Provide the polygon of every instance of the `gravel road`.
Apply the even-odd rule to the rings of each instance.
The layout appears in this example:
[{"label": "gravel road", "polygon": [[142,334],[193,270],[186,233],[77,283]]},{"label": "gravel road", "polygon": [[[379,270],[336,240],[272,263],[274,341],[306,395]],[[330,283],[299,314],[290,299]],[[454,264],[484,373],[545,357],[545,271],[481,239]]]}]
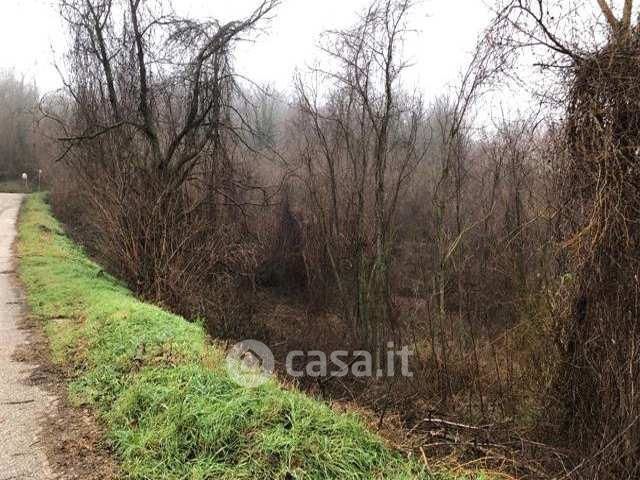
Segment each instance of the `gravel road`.
[{"label": "gravel road", "polygon": [[16,222],[19,209],[23,197],[19,194],[0,194],[0,480],[48,480],[54,478],[44,453],[44,447],[39,443],[40,420],[52,407],[53,398],[36,385],[29,384],[28,380],[31,372],[37,366],[15,361],[11,358],[17,347],[22,346],[27,342],[27,335],[18,328],[18,323],[24,313],[24,305],[23,294],[16,282],[15,263],[12,247],[16,234]]}]

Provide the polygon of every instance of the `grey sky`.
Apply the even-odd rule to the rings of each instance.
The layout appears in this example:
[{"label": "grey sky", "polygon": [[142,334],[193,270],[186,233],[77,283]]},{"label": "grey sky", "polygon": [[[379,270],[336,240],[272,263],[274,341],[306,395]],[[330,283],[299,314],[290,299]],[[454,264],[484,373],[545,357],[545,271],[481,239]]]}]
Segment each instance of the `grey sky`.
[{"label": "grey sky", "polygon": [[[242,45],[237,52],[237,67],[240,72],[259,82],[270,82],[280,89],[288,89],[295,69],[313,63],[318,54],[316,47],[320,33],[327,29],[347,26],[355,20],[355,14],[368,4],[370,0],[284,0],[266,31],[256,43]],[[442,93],[446,85],[454,81],[468,59],[477,37],[492,16],[482,0],[425,0],[414,9],[411,26],[418,31],[410,37],[406,47],[406,55],[414,65],[407,77],[408,86],[418,87],[427,97]],[[46,91],[60,86],[60,80],[53,66],[54,52],[59,58],[64,49],[65,34],[59,17],[56,0],[1,0],[0,21],[0,68],[12,68],[30,78],[35,78],[41,89]],[[250,12],[259,0],[175,0],[174,4],[179,12],[228,20],[240,17]]]}]

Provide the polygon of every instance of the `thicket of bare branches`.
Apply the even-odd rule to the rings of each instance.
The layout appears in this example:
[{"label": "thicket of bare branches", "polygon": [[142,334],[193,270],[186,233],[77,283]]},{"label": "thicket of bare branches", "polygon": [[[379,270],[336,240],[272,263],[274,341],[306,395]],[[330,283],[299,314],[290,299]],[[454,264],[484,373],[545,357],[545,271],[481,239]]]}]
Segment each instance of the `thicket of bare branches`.
[{"label": "thicket of bare branches", "polygon": [[[258,337],[286,351],[301,344],[327,352],[333,347],[367,347],[381,367],[387,340],[414,346],[413,379],[376,379],[342,384],[320,381],[309,388],[372,407],[382,428],[389,416],[401,422],[422,454],[440,454],[459,447],[467,454],[504,463],[507,451],[548,448],[515,434],[554,444],[550,432],[572,448],[532,454],[532,476],[547,468],[589,478],[637,474],[639,436],[637,292],[638,258],[638,87],[640,35],[628,0],[618,18],[605,0],[594,1],[599,21],[588,24],[584,1],[508,0],[500,2],[496,20],[478,45],[455,90],[430,102],[403,88],[403,42],[410,33],[411,0],[374,0],[352,28],[325,33],[321,46],[326,63],[295,79],[295,94],[289,99],[270,88],[251,88],[239,82],[233,68],[233,47],[267,20],[279,1],[265,0],[247,18],[225,24],[180,18],[163,4],[139,0],[61,0],[61,9],[72,37],[64,90],[41,104],[49,130],[56,129],[61,147],[52,194],[54,205],[87,244],[139,293],[187,314],[207,316],[212,333]],[[486,91],[514,73],[512,59],[526,49],[546,76],[539,93],[556,120],[537,111],[518,120],[497,119],[487,130],[473,129],[473,118]],[[490,427],[485,429],[447,420],[434,429],[432,413]]]},{"label": "thicket of bare branches", "polygon": [[[358,23],[351,29],[326,33],[323,51],[335,66],[332,71],[315,70],[316,84],[307,86],[301,77],[297,80],[298,104],[297,132],[302,133],[298,143],[302,189],[306,198],[305,209],[313,214],[317,250],[308,249],[306,257],[314,288],[326,288],[327,282],[338,294],[341,310],[356,337],[373,352],[380,352],[387,340],[393,339],[395,309],[393,302],[390,279],[396,236],[396,221],[399,198],[404,194],[409,178],[426,153],[429,133],[424,130],[424,109],[420,98],[402,91],[399,80],[407,66],[401,56],[400,45],[406,34],[406,22],[411,6],[410,2],[377,1],[372,4]],[[378,364],[383,358],[376,355]]]},{"label": "thicket of bare branches", "polygon": [[566,131],[569,154],[565,172],[567,179],[564,192],[568,203],[578,215],[571,227],[567,245],[571,250],[577,276],[574,305],[566,327],[564,343],[567,364],[560,384],[570,415],[568,427],[585,447],[601,455],[587,467],[597,473],[601,468],[606,472],[608,462],[614,462],[615,473],[631,478],[640,474],[640,397],[638,393],[640,386],[640,352],[637,347],[640,342],[639,309],[640,238],[637,219],[640,206],[640,168],[639,164],[640,124],[638,77],[640,73],[640,35],[635,27],[622,20],[616,22],[608,43],[601,49],[583,58],[575,65],[570,93]]},{"label": "thicket of bare branches", "polygon": [[[376,0],[351,29],[327,33],[322,44],[328,67],[297,78],[295,99],[285,106],[269,88],[252,95],[235,81],[230,54],[239,35],[251,31],[276,5],[264,2],[248,19],[224,25],[182,19],[142,1],[64,1],[61,5],[73,38],[65,91],[42,102],[47,121],[60,129],[61,149],[53,195],[54,206],[78,229],[80,237],[138,292],[190,315],[206,315],[213,333],[249,335],[288,347],[305,336],[313,349],[362,346],[379,355],[389,339],[411,344],[417,351],[415,380],[355,384],[344,389],[326,384],[321,387],[329,394],[350,394],[384,417],[389,408],[406,416],[408,427],[429,437],[429,426],[420,419],[425,411],[441,411],[466,419],[496,421],[502,416],[526,414],[521,392],[543,392],[548,378],[546,370],[532,376],[529,369],[548,350],[545,341],[522,350],[544,321],[528,322],[528,312],[536,312],[552,275],[547,266],[552,221],[547,214],[548,171],[539,166],[546,140],[535,119],[498,125],[485,135],[471,132],[471,116],[479,98],[504,67],[505,59],[485,37],[463,74],[458,89],[430,104],[401,86],[407,65],[401,56],[412,4],[406,1]],[[287,294],[302,292],[313,308],[277,324],[282,300],[268,300],[258,289],[283,285]],[[260,186],[284,177],[288,180],[277,206],[269,203],[276,190]],[[282,164],[259,161],[274,150]],[[318,335],[330,329],[333,339]],[[294,327],[303,334],[286,335]]]},{"label": "thicket of bare branches", "polygon": [[[245,235],[244,210],[256,188],[249,163],[238,153],[250,151],[245,141],[248,126],[238,111],[243,95],[236,82],[231,57],[235,43],[270,15],[278,1],[264,1],[246,18],[224,24],[178,17],[161,4],[136,0],[63,0],[60,8],[72,35],[72,49],[67,56],[65,90],[56,98],[49,98],[44,109],[45,117],[59,128],[62,151],[58,161],[71,174],[73,184],[57,191],[71,198],[54,202],[70,210],[69,201],[81,213],[93,247],[129,284],[146,297],[191,309],[191,315],[209,307],[215,309],[221,322],[227,322],[224,305],[236,306],[234,285],[255,269],[254,248]],[[189,303],[199,286],[214,283],[217,300],[196,295],[196,304]],[[66,175],[59,175],[60,186]],[[253,195],[263,202],[264,195]]]},{"label": "thicket of bare branches", "polygon": [[575,441],[584,458],[571,473],[592,478],[636,478],[639,472],[640,439],[639,356],[637,345],[640,340],[638,325],[638,260],[640,253],[637,222],[639,202],[638,157],[640,92],[638,88],[640,34],[636,19],[632,18],[634,1],[625,0],[619,15],[607,0],[599,0],[592,5],[600,14],[595,24],[590,25],[560,3],[536,1],[510,1],[503,12],[514,46],[520,38],[524,44],[537,46],[545,55],[541,65],[558,73],[556,85],[562,94],[557,100],[564,117],[560,135],[566,150],[560,165],[563,178],[558,190],[561,200],[562,237],[569,254],[568,270],[572,283],[565,291],[557,313],[560,317],[558,333],[562,357],[554,392],[559,395],[560,415],[564,434]]}]

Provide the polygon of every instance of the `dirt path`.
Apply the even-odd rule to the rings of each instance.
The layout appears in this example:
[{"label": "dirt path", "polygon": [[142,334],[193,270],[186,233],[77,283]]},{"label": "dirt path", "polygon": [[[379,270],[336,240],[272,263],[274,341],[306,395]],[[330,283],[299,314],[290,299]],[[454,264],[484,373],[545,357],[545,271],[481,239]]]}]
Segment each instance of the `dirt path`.
[{"label": "dirt path", "polygon": [[53,406],[53,397],[42,389],[28,381],[32,372],[37,366],[13,360],[13,356],[17,348],[22,346],[28,341],[26,333],[18,328],[24,313],[24,302],[15,278],[15,260],[12,254],[12,247],[16,234],[16,221],[22,198],[21,194],[0,194],[0,480],[46,480],[54,478],[40,438],[40,420]]}]

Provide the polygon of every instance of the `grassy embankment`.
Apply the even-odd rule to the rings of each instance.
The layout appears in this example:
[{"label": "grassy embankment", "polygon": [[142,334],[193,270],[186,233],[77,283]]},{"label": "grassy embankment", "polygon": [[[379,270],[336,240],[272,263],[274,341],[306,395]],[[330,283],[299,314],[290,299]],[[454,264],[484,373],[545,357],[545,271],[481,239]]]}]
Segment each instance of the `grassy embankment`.
[{"label": "grassy embankment", "polygon": [[222,349],[208,343],[202,327],[136,299],[128,290],[106,274],[65,236],[60,225],[52,216],[41,196],[33,195],[26,200],[19,228],[20,275],[25,285],[32,314],[41,319],[50,341],[54,360],[74,368],[75,376],[69,388],[72,401],[91,405],[104,423],[110,441],[127,478],[156,480],[171,479],[296,479],[453,479],[447,473],[434,473],[389,448],[354,415],[338,414],[327,405],[296,391],[285,389],[274,380],[258,388],[248,389],[234,384],[225,371]]}]

